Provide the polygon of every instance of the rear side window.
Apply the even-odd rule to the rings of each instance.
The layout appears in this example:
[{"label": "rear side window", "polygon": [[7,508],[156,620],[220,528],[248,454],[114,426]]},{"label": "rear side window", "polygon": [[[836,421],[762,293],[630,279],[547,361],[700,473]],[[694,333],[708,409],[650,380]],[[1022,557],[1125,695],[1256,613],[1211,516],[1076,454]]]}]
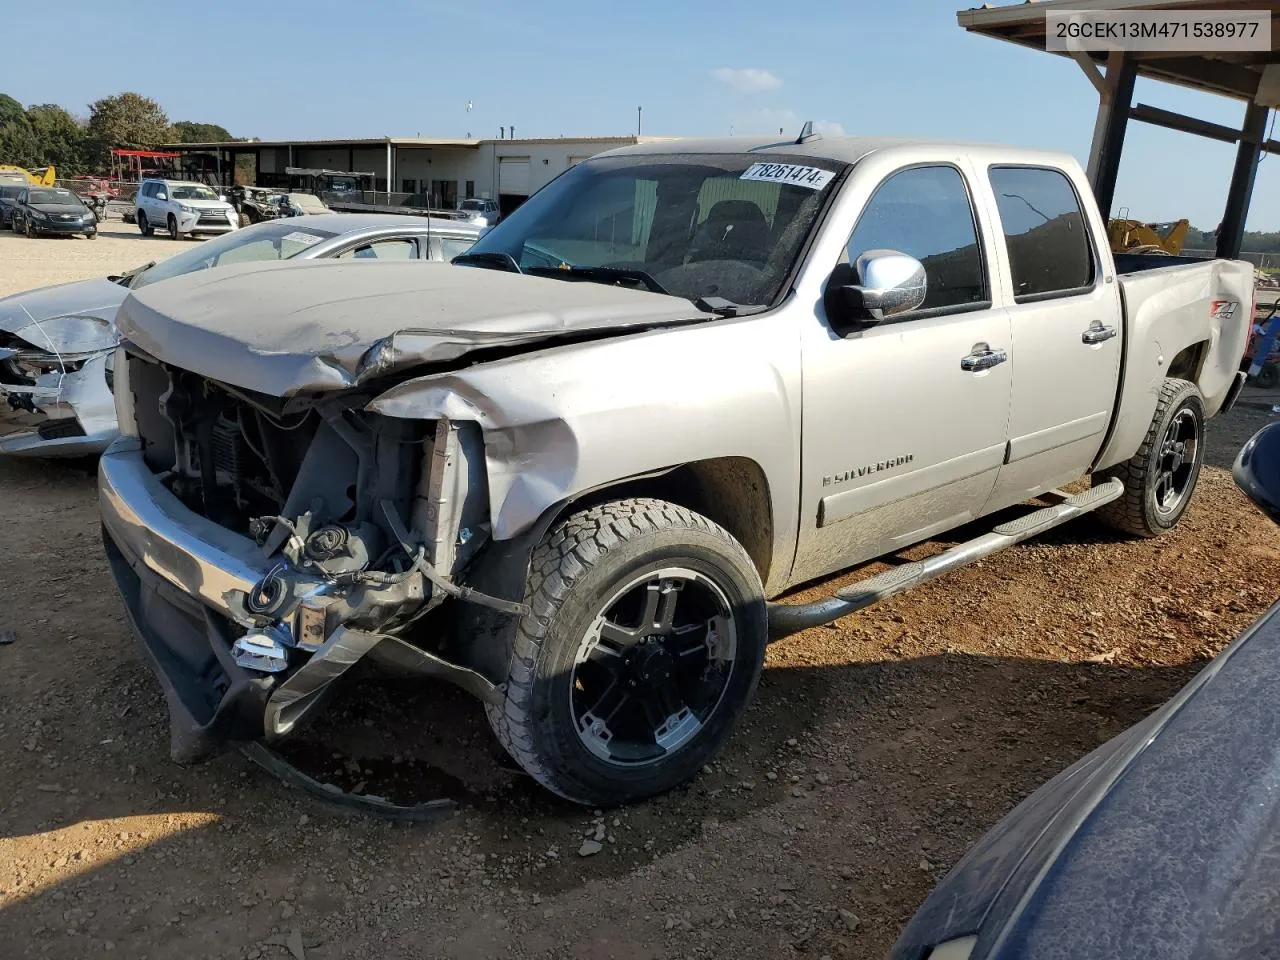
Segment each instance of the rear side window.
[{"label": "rear side window", "polygon": [[996,198],[1010,263],[1015,299],[1019,301],[1069,295],[1091,288],[1094,282],[1095,264],[1086,224],[1076,193],[1069,179],[1060,171],[1046,168],[992,167],[988,173]]},{"label": "rear side window", "polygon": [[847,245],[846,254],[850,263],[869,250],[888,249],[914,257],[926,270],[927,292],[921,311],[970,306],[989,301],[983,262],[968,192],[962,175],[955,167],[940,165],[909,168],[889,176],[876,190],[863,211]]}]

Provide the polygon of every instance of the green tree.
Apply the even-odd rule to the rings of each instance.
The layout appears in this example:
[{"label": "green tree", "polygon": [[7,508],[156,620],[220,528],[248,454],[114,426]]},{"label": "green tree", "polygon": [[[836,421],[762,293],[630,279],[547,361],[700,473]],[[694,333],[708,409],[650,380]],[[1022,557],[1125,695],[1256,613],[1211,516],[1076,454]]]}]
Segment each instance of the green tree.
[{"label": "green tree", "polygon": [[22,104],[10,96],[0,93],[0,128],[14,122],[19,122],[25,119],[25,112]]},{"label": "green tree", "polygon": [[35,139],[41,165],[52,164],[58,168],[60,176],[84,172],[91,161],[85,131],[70,113],[54,103],[29,106],[26,116]]},{"label": "green tree", "polygon": [[174,123],[171,129],[169,139],[181,143],[192,143],[225,142],[235,139],[225,128],[217,124],[186,121],[179,121]]},{"label": "green tree", "polygon": [[163,110],[156,101],[133,92],[126,92],[103,98],[91,104],[88,135],[96,144],[104,159],[107,151],[114,147],[150,148],[166,141],[169,130],[169,122]]},{"label": "green tree", "polygon": [[39,146],[25,117],[20,121],[11,121],[0,125],[0,164],[11,164],[28,168],[40,166]]}]

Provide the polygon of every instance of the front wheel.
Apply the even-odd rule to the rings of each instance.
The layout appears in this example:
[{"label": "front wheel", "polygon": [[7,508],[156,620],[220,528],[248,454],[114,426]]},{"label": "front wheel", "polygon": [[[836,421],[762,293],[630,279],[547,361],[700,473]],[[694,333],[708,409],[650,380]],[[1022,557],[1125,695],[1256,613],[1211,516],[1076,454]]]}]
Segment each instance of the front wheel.
[{"label": "front wheel", "polygon": [[1168,532],[1177,524],[1189,504],[1197,484],[1205,453],[1205,412],[1202,394],[1195,384],[1185,380],[1171,378],[1164,380],[1155,412],[1142,445],[1132,459],[1095,475],[1095,481],[1119,478],[1125,485],[1125,494],[1098,510],[1099,518],[1121,531],[1140,537],[1155,537]]},{"label": "front wheel", "polygon": [[759,576],[744,549],[727,531],[698,514],[662,500],[632,499],[603,504],[570,516],[551,531],[534,552],[525,596],[532,612],[517,623],[505,700],[486,709],[497,738],[524,770],[553,792],[583,805],[614,805],[665,792],[692,778],[723,746],[754,694],[762,668],[767,635],[766,608]]},{"label": "front wheel", "polygon": [[167,219],[167,225],[170,239],[176,241],[181,239],[182,237],[178,227],[178,223],[175,216],[170,214]]}]

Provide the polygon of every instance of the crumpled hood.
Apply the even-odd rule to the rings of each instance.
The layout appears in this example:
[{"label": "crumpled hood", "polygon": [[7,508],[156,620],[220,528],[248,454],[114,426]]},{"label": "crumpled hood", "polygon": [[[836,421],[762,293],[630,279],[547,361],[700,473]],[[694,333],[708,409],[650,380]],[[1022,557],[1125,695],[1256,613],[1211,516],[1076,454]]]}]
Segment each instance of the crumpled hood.
[{"label": "crumpled hood", "polygon": [[122,335],[146,352],[170,364],[248,390],[276,396],[347,389],[376,376],[411,367],[454,360],[473,350],[539,342],[557,337],[712,319],[686,299],[589,282],[566,281],[442,263],[319,260],[245,264],[194,273],[132,292],[116,317]]},{"label": "crumpled hood", "polygon": [[[102,277],[37,289],[0,298],[0,332],[16,335],[43,349],[53,349],[61,353],[79,353],[111,348],[118,339],[112,325],[119,307],[130,292],[125,288]],[[82,317],[93,317],[106,323],[85,322]],[[46,321],[37,325],[32,321]]]}]

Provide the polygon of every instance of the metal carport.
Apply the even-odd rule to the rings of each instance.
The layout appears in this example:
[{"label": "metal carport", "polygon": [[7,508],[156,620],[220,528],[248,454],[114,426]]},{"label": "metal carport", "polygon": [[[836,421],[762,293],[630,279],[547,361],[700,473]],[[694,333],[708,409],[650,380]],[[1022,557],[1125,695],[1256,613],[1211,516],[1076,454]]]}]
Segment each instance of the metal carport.
[{"label": "metal carport", "polygon": [[[1271,108],[1280,107],[1280,59],[1274,47],[1280,2],[1276,0],[1172,0],[1029,0],[1018,5],[994,6],[958,11],[957,21],[964,30],[1075,59],[1099,93],[1099,105],[1087,168],[1103,217],[1110,215],[1127,124],[1130,119],[1238,145],[1236,159],[1217,241],[1217,256],[1235,258],[1239,253],[1261,152],[1280,153],[1280,142],[1266,138],[1267,123]],[[1272,18],[1272,51],[1227,53],[1130,51],[1061,53],[1046,49],[1046,12],[1052,10],[1269,12]],[[1142,104],[1133,105],[1135,79],[1141,76],[1238,99],[1245,105],[1242,126],[1237,129]]]}]

